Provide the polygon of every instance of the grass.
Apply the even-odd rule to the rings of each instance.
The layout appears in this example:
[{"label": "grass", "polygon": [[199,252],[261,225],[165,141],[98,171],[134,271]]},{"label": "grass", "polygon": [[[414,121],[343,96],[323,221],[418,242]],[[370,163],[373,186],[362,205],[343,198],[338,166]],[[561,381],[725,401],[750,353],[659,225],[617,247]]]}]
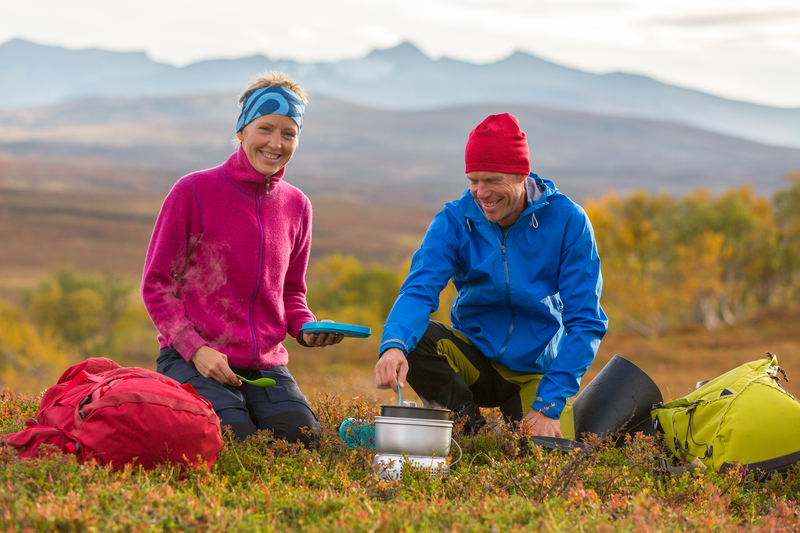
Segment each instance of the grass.
[{"label": "grass", "polygon": [[[171,464],[149,472],[132,467],[119,471],[57,455],[41,460],[16,460],[12,451],[0,449],[0,531],[349,531],[797,531],[800,470],[759,483],[739,471],[675,477],[657,468],[656,458],[668,456],[661,442],[639,436],[622,449],[594,441],[592,456],[567,455],[542,449],[524,450],[508,427],[469,436],[456,431],[455,439],[465,452],[446,478],[431,478],[424,472],[412,472],[400,481],[383,481],[371,468],[371,451],[345,448],[336,431],[345,418],[370,419],[379,413],[379,404],[396,402],[394,393],[373,389],[371,372],[377,339],[373,336],[322,350],[295,348],[290,357],[292,370],[323,424],[320,446],[314,451],[272,440],[267,432],[238,444],[226,443],[210,473],[203,469],[185,470]],[[792,380],[785,386],[797,397],[798,383],[798,309],[767,310],[748,322],[710,332],[691,326],[654,339],[611,332],[602,343],[600,354],[584,380],[585,386],[614,353],[623,355],[649,373],[669,399],[685,394],[697,381],[774,351]],[[39,398],[6,391],[0,393],[0,433],[22,430],[26,418],[35,415]],[[409,389],[403,399],[415,399]]]},{"label": "grass", "polygon": [[[760,484],[740,471],[676,477],[656,468],[655,458],[665,453],[657,441],[639,436],[623,447],[611,447],[600,441],[590,442],[593,453],[587,456],[518,446],[518,436],[507,428],[466,436],[456,429],[455,439],[463,449],[463,458],[451,467],[449,477],[433,477],[424,471],[410,471],[400,480],[382,480],[371,467],[372,452],[342,446],[337,427],[348,417],[369,418],[378,413],[377,407],[362,399],[344,399],[340,396],[317,396],[314,406],[322,424],[321,442],[316,450],[272,440],[264,431],[242,443],[225,444],[213,469],[181,469],[173,464],[149,471],[131,467],[116,471],[93,463],[78,464],[73,458],[56,454],[41,460],[17,460],[9,450],[0,450],[0,528],[15,531],[358,531],[794,531],[797,523],[800,469]],[[4,432],[21,428],[24,418],[35,410],[38,399],[5,392],[0,397],[0,417]]]}]

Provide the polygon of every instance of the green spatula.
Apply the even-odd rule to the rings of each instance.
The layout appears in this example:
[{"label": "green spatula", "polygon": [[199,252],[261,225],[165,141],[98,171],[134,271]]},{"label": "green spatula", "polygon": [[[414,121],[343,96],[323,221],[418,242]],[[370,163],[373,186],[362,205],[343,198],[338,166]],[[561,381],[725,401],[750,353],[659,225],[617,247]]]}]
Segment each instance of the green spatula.
[{"label": "green spatula", "polygon": [[253,380],[249,380],[237,374],[234,375],[243,382],[256,386],[261,387],[269,387],[275,385],[275,380],[268,378],[260,378]]}]

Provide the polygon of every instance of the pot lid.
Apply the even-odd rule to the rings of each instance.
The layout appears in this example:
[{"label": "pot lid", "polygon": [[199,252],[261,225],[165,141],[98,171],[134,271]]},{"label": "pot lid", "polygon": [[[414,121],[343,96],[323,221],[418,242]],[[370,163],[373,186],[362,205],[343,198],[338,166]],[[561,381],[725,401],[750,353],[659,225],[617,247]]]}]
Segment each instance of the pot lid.
[{"label": "pot lid", "polygon": [[411,405],[381,405],[381,415],[385,417],[426,419],[435,420],[449,420],[450,409],[409,406]]},{"label": "pot lid", "polygon": [[380,416],[375,416],[376,432],[378,431],[377,426],[385,424],[414,427],[421,427],[425,426],[430,427],[453,428],[453,422],[449,420],[428,419],[404,417]]}]

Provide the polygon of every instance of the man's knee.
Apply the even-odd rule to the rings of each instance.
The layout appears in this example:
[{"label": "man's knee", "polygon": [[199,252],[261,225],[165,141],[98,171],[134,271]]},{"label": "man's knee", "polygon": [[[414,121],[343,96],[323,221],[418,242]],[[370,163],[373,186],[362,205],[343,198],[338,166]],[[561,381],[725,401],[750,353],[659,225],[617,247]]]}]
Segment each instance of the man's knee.
[{"label": "man's knee", "polygon": [[425,332],[419,340],[415,349],[408,353],[408,358],[424,357],[432,355],[437,355],[437,351],[436,347],[440,339],[448,337],[449,329],[443,324],[434,320],[430,320],[427,328]]}]

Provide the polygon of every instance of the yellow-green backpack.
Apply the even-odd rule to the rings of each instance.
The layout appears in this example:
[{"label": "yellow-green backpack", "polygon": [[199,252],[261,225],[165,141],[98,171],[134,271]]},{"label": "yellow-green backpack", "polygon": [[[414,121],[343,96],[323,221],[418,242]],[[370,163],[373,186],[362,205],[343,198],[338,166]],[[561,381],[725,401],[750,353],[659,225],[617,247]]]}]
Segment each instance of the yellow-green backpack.
[{"label": "yellow-green backpack", "polygon": [[738,463],[761,473],[784,472],[800,461],[800,402],[779,384],[781,374],[786,380],[785,372],[777,365],[776,357],[768,353],[766,358],[742,365],[706,383],[687,396],[652,408],[651,416],[657,429],[664,434],[668,448],[680,460],[689,463],[699,461],[715,471],[724,471]]}]

